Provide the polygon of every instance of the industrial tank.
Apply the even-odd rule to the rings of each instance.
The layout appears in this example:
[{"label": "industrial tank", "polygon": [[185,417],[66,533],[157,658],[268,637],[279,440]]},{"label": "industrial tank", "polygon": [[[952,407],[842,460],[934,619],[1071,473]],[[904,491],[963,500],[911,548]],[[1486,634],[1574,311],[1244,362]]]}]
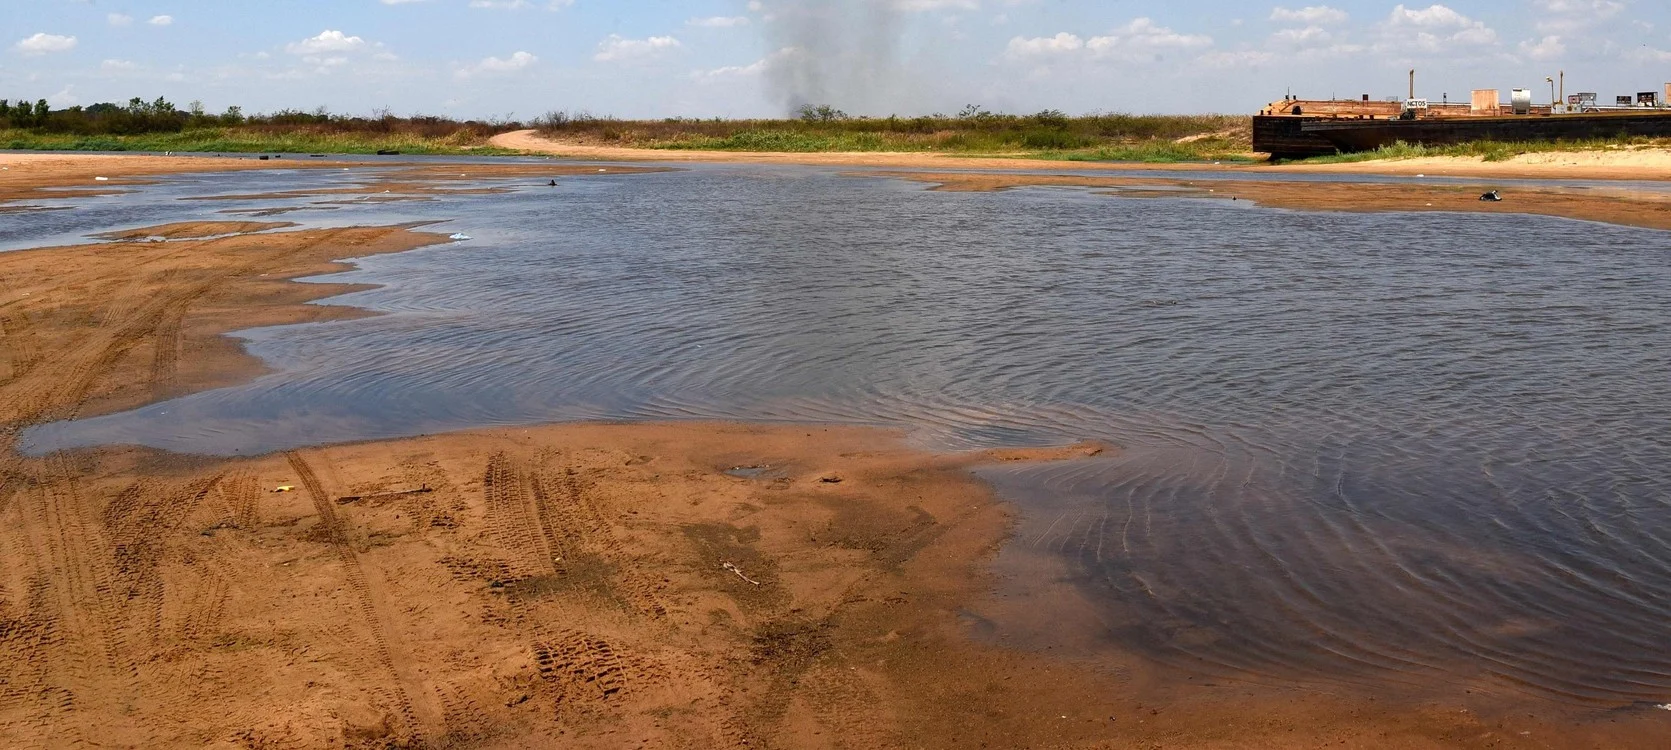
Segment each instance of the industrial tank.
[{"label": "industrial tank", "polygon": [[1517,88],[1512,91],[1511,96],[1511,105],[1513,113],[1517,115],[1522,115],[1529,114],[1531,110],[1531,99],[1532,95],[1530,90]]}]

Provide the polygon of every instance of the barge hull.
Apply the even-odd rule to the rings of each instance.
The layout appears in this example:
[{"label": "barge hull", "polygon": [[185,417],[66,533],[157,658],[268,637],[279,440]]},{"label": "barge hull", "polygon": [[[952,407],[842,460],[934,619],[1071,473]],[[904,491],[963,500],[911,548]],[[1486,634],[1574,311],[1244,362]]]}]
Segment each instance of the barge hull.
[{"label": "barge hull", "polygon": [[1298,124],[1304,138],[1319,138],[1344,153],[1374,150],[1400,142],[1416,145],[1446,145],[1475,141],[1502,141],[1507,142],[1604,139],[1636,136],[1671,137],[1671,112],[1450,118],[1423,120],[1342,120],[1308,119]]}]

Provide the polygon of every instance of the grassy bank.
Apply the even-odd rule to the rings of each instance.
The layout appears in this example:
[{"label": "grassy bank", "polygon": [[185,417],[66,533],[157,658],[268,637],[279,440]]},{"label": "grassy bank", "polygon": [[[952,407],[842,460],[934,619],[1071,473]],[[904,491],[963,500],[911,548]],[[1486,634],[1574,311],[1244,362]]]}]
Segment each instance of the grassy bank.
[{"label": "grassy bank", "polygon": [[979,156],[1153,162],[1247,160],[1251,137],[1247,117],[1218,115],[1178,116],[1097,115],[1073,118],[1053,111],[1026,116],[968,112],[959,116],[860,118],[809,116],[794,120],[699,120],[623,121],[614,119],[549,115],[536,124],[543,135],[564,142],[648,149],[799,153],[828,152],[921,152]]},{"label": "grassy bank", "polygon": [[0,148],[22,150],[248,153],[300,153],[373,154],[381,150],[399,151],[404,154],[460,155],[509,154],[516,153],[487,145],[492,133],[461,130],[446,135],[430,136],[416,133],[336,132],[321,129],[260,127],[215,127],[134,135],[50,133],[19,129],[0,130]]},{"label": "grassy bank", "polygon": [[1502,162],[1526,154],[1561,152],[1583,152],[1614,151],[1636,147],[1671,148],[1671,139],[1655,138],[1624,138],[1617,139],[1535,141],[1513,142],[1482,141],[1436,146],[1414,145],[1400,142],[1371,151],[1315,157],[1293,162],[1307,164],[1353,163],[1388,160],[1399,160],[1426,157],[1458,157],[1481,158],[1487,162]]}]

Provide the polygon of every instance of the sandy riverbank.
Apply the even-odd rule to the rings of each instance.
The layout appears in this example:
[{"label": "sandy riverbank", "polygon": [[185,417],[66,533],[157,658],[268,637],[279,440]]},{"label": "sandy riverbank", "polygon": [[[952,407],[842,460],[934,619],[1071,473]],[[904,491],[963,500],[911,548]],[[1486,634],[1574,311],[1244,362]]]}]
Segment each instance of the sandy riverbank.
[{"label": "sandy riverbank", "polygon": [[0,204],[32,199],[53,198],[75,198],[101,195],[120,190],[122,186],[156,175],[209,171],[232,171],[269,168],[269,163],[247,158],[127,156],[31,153],[0,153]]},{"label": "sandy riverbank", "polygon": [[1482,157],[1428,157],[1335,164],[1296,164],[1263,166],[1261,170],[1323,174],[1369,174],[1407,176],[1421,175],[1494,179],[1545,179],[1657,181],[1671,180],[1671,150],[1660,148],[1630,147],[1606,151],[1556,152],[1522,154],[1505,160],[1488,162]]},{"label": "sandy riverbank", "polygon": [[1671,229],[1671,194],[1614,188],[1578,189],[1551,187],[1517,187],[1500,191],[1503,202],[1479,201],[1482,192],[1497,188],[1487,181],[1474,184],[1336,183],[1233,179],[1204,181],[1170,179],[991,173],[898,171],[853,173],[854,178],[883,176],[935,184],[934,190],[980,192],[1035,186],[1106,188],[1111,194],[1132,197],[1191,197],[1216,200],[1244,200],[1275,208],[1333,211],[1471,212],[1544,215],[1658,229]]},{"label": "sandy riverbank", "polygon": [[[304,169],[378,170],[366,185],[256,196],[278,198],[324,195],[363,196],[386,193],[409,198],[459,191],[448,187],[449,183],[496,178],[551,178],[608,171],[623,174],[663,171],[655,168],[618,167],[611,170],[567,164],[471,164],[329,161],[295,159],[262,161],[253,157],[180,157],[137,155],[0,153],[0,209],[19,207],[6,205],[30,200],[80,198],[110,194],[161,175],[213,172]],[[466,192],[493,192],[494,188],[462,190]]]},{"label": "sandy riverbank", "polygon": [[1111,642],[1096,662],[1007,649],[968,637],[962,617],[993,588],[985,563],[1008,535],[1012,513],[965,470],[978,462],[1075,459],[1106,446],[945,456],[905,449],[893,433],[853,428],[708,424],[516,427],[227,460],[115,448],[28,459],[8,449],[21,425],[95,414],[250,377],[263,367],[220,334],[230,329],[356,315],[353,309],[302,304],[350,287],[285,281],[342,268],[333,258],[402,251],[443,240],[408,226],[300,231],[279,223],[209,222],[132,231],[134,241],[0,253],[0,614],[0,746],[290,747],[1315,747],[1629,746],[1660,726],[1638,713],[1576,726],[1552,716],[1485,715],[1450,700],[1345,695],[1230,683],[1203,686],[1165,677]]},{"label": "sandy riverbank", "polygon": [[776,163],[823,166],[865,166],[913,169],[1030,169],[1204,171],[1340,174],[1425,175],[1508,179],[1671,180],[1671,151],[1660,149],[1636,149],[1616,151],[1529,154],[1498,162],[1488,162],[1476,157],[1444,157],[1337,164],[1147,164],[1059,161],[1022,158],[973,157],[925,153],[864,152],[860,153],[767,153],[689,150],[660,150],[557,142],[542,137],[535,131],[527,130],[499,135],[491,140],[494,146],[579,159],[615,161]]}]

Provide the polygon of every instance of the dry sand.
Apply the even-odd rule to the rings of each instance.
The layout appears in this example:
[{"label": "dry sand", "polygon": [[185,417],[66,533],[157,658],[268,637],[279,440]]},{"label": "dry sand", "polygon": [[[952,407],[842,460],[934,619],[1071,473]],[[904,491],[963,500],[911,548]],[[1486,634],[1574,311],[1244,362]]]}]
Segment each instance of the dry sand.
[{"label": "dry sand", "polygon": [[332,257],[400,251],[440,240],[406,227],[287,231],[284,227],[214,223],[143,230],[199,239],[143,241],[0,253],[0,747],[433,748],[1343,747],[1640,747],[1664,727],[1643,711],[1578,724],[1544,712],[1484,714],[1452,699],[1425,701],[1166,679],[1110,642],[1095,662],[1000,648],[967,638],[959,616],[993,587],[984,564],[1008,535],[1010,512],[964,469],[979,462],[1076,459],[1106,446],[939,456],[902,448],[897,435],[868,429],[710,424],[518,427],[222,460],[116,447],[29,459],[9,449],[19,427],[49,419],[85,416],[250,376],[261,366],[218,333],[233,328],[353,314],[352,310],[299,304],[343,289],[283,280],[338,268]]},{"label": "dry sand", "polygon": [[642,149],[559,142],[542,137],[531,129],[496,136],[491,142],[498,147],[581,159],[616,161],[773,163],[830,166],[873,166],[919,169],[1024,169],[1123,170],[1265,172],[1457,176],[1508,179],[1671,180],[1671,149],[1628,149],[1600,152],[1565,152],[1524,155],[1500,162],[1487,162],[1477,157],[1444,157],[1337,164],[1143,164],[1055,161],[1019,158],[966,157],[928,153],[759,153],[720,151]]},{"label": "dry sand", "polygon": [[1338,164],[1270,165],[1261,168],[1267,171],[1350,174],[1419,175],[1505,179],[1554,179],[1659,181],[1671,179],[1671,149],[1642,147],[1629,147],[1604,151],[1554,152],[1522,154],[1502,161],[1488,162],[1482,157],[1431,157]]}]

